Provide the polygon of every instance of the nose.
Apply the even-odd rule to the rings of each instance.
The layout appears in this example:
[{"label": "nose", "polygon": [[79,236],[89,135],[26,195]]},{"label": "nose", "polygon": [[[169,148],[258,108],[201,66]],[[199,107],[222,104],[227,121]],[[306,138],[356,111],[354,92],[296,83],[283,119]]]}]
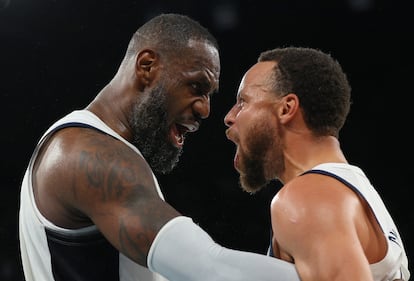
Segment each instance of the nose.
[{"label": "nose", "polygon": [[233,106],[226,115],[224,119],[224,123],[227,127],[231,127],[234,123],[235,115],[235,106]]},{"label": "nose", "polygon": [[205,119],[209,117],[210,111],[210,98],[204,96],[194,102],[193,107],[193,109],[197,114],[200,118]]}]

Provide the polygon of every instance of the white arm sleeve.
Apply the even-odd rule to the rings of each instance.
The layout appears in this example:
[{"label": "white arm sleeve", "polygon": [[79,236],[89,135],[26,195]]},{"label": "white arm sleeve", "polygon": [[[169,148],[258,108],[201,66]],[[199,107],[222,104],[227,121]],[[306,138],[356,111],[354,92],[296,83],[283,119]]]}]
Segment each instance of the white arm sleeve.
[{"label": "white arm sleeve", "polygon": [[147,262],[149,269],[162,275],[170,281],[273,281],[301,281],[293,264],[275,258],[260,254],[229,249],[221,246],[214,242],[211,237],[188,217],[180,216],[168,222],[160,231],[157,235],[150,249]]}]

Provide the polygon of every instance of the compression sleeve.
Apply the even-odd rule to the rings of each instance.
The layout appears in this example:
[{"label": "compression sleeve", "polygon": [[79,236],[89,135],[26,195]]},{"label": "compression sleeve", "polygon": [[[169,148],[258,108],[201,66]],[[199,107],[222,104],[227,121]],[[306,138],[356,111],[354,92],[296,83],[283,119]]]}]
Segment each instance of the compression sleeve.
[{"label": "compression sleeve", "polygon": [[286,262],[282,260],[255,253],[229,249],[221,246],[214,242],[211,237],[188,217],[180,216],[171,220],[160,230],[151,246],[147,260],[149,269],[162,275],[170,281],[285,281],[301,281],[293,264]]}]

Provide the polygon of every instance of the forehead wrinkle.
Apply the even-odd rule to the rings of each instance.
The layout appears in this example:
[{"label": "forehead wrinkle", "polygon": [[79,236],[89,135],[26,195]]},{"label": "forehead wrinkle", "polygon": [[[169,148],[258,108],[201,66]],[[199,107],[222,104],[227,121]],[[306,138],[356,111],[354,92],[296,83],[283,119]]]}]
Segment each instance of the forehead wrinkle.
[{"label": "forehead wrinkle", "polygon": [[211,45],[202,45],[200,46],[194,46],[190,47],[188,55],[184,58],[179,58],[179,63],[183,63],[188,65],[188,67],[191,72],[202,71],[206,69],[211,73],[211,76],[218,76],[220,72],[220,60],[218,55],[218,51]]},{"label": "forehead wrinkle", "polygon": [[238,92],[237,97],[246,96],[246,97],[259,96],[263,94],[264,93],[270,93],[274,92],[269,87],[269,83],[267,83],[263,81],[262,81],[246,86],[248,87],[242,87],[240,91]]}]

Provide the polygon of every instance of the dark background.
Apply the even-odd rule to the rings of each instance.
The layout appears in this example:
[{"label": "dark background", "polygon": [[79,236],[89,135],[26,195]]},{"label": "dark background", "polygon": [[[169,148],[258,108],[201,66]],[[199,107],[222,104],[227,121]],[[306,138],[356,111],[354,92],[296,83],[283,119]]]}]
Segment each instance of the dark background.
[{"label": "dark background", "polygon": [[192,216],[216,241],[227,247],[265,253],[268,244],[270,200],[280,186],[277,182],[255,195],[244,194],[238,186],[238,177],[232,166],[234,147],[225,137],[223,119],[228,109],[232,106],[241,76],[255,62],[259,52],[279,46],[296,45],[318,48],[330,53],[340,61],[353,87],[353,104],[350,116],[341,134],[342,147],[349,161],[365,170],[383,198],[398,226],[409,256],[414,259],[412,193],[408,179],[412,170],[412,123],[411,88],[412,70],[412,14],[407,1],[342,0],[316,1],[305,0],[273,1],[218,1],[138,1],[0,0],[0,49],[1,141],[2,159],[1,163],[0,232],[0,281],[22,280],[18,251],[17,222],[20,182],[32,151],[39,137],[50,124],[68,112],[85,107],[115,73],[133,32],[148,19],[161,12],[177,12],[189,15],[203,24],[217,37],[221,48],[222,70],[219,93],[213,97],[211,117],[204,123],[199,132],[187,138],[184,154],[178,166],[171,175],[160,177],[160,182],[168,201],[184,214]]}]

